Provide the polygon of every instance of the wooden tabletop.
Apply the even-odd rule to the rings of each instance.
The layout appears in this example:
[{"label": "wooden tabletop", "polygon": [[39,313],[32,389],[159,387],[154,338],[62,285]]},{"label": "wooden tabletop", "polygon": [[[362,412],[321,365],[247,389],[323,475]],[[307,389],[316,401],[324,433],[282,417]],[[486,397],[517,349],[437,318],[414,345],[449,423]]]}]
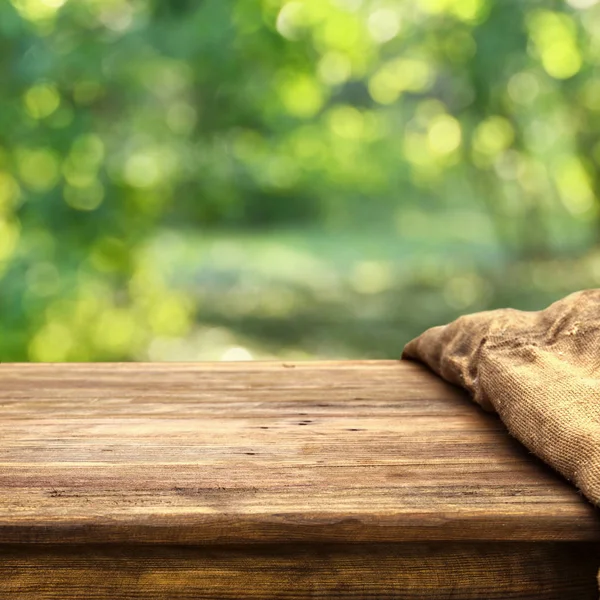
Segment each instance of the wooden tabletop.
[{"label": "wooden tabletop", "polygon": [[395,361],[378,362],[163,364],[0,364],[0,543],[40,542],[53,543],[138,542],[160,544],[242,544],[258,542],[384,542],[442,540],[600,540],[600,521],[597,511],[572,487],[511,439],[496,416],[487,414],[461,393],[414,363]]}]

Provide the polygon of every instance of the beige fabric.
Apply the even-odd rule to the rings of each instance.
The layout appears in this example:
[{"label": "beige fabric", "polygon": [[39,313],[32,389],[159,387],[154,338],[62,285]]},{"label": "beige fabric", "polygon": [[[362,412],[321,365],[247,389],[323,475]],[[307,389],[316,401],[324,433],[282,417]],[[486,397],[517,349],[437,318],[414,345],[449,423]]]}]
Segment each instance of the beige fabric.
[{"label": "beige fabric", "polygon": [[600,290],[588,290],[573,294],[538,312],[528,312],[506,309],[478,313],[462,317],[448,325],[430,329],[404,347],[403,357],[423,361],[443,378],[468,390],[476,401],[485,408],[497,412],[511,433],[533,452],[572,482],[595,504],[600,504]]},{"label": "beige fabric", "polygon": [[476,402],[487,410],[496,411],[512,434],[534,453],[553,467],[580,489],[591,502],[600,506],[600,290],[588,290],[573,294],[538,312],[525,312],[509,309],[496,310],[464,316],[446,326],[432,328],[407,344],[402,357],[422,361],[445,379],[468,390]]}]

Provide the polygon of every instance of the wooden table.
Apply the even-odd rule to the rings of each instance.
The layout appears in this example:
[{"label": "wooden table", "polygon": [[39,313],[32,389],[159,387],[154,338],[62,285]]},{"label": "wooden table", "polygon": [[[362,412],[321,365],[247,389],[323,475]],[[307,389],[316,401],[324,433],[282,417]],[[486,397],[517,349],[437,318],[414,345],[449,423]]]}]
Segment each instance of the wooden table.
[{"label": "wooden table", "polygon": [[598,599],[596,573],[600,564],[600,520],[597,512],[575,490],[508,436],[499,420],[476,406],[460,392],[413,363],[388,362],[290,363],[0,365],[0,599],[39,599],[356,598],[490,598]]}]

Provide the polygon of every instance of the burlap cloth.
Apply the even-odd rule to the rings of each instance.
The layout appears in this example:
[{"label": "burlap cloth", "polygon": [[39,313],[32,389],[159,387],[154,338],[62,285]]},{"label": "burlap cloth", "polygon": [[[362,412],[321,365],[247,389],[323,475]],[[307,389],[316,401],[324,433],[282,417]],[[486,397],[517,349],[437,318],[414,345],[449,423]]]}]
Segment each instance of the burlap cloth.
[{"label": "burlap cloth", "polygon": [[510,309],[502,309],[464,316],[447,325],[431,328],[406,345],[402,357],[422,361],[443,378],[468,390],[475,401],[487,410],[496,411],[513,436],[579,488],[592,503],[600,505],[600,290],[588,290],[573,294],[538,312],[526,312]]}]

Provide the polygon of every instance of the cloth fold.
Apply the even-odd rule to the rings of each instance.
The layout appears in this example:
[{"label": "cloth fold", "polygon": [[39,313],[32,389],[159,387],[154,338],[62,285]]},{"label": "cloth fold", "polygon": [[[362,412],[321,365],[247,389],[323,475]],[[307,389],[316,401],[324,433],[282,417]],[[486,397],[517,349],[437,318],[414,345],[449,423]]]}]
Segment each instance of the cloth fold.
[{"label": "cloth fold", "polygon": [[511,434],[580,489],[587,498],[596,505],[600,505],[600,290],[586,290],[571,295],[538,312],[527,312],[510,309],[501,309],[464,316],[447,325],[430,329],[406,345],[402,357],[422,361],[444,379],[469,391],[475,401],[487,410],[497,412]]}]

